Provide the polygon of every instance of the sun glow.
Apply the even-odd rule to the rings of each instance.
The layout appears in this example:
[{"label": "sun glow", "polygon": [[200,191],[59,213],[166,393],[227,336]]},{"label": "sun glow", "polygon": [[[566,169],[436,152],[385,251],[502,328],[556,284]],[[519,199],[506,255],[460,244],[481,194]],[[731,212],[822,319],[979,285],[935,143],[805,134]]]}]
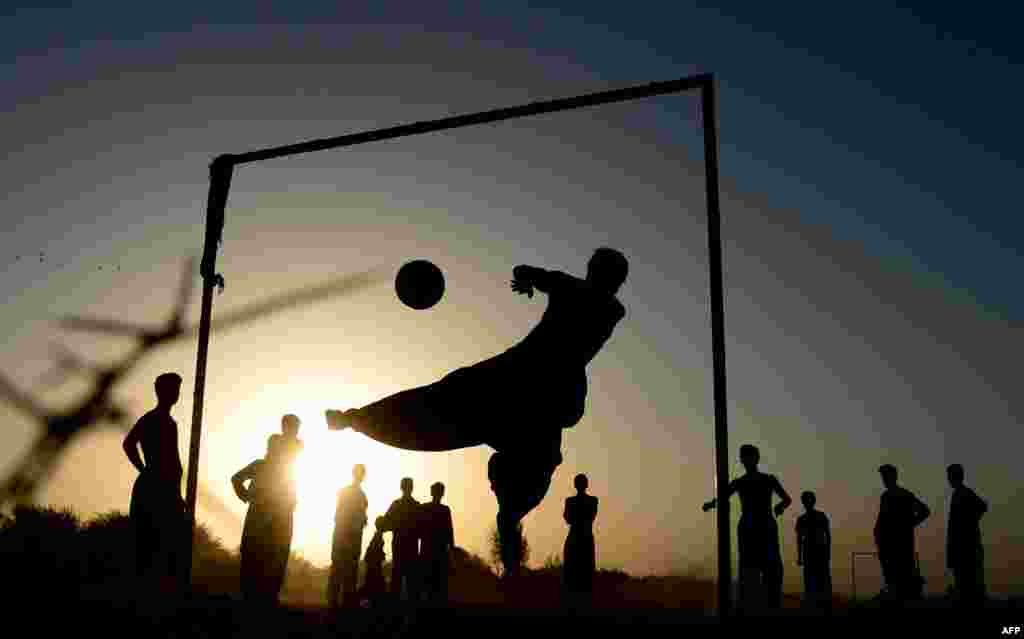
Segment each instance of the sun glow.
[{"label": "sun glow", "polygon": [[[299,496],[294,523],[293,548],[316,563],[329,563],[337,492],[352,480],[352,469],[355,464],[363,464],[368,471],[362,487],[369,501],[368,516],[371,526],[374,518],[385,511],[392,500],[398,496],[398,485],[402,476],[416,476],[422,463],[414,457],[415,453],[391,448],[352,431],[329,432],[321,415],[318,421],[311,415],[299,415],[303,423],[299,434],[305,445],[293,471]],[[369,542],[370,534],[364,534],[364,545]]]},{"label": "sun glow", "polygon": [[[351,482],[353,465],[360,463],[368,469],[362,488],[367,496],[369,525],[363,540],[364,546],[369,543],[374,518],[385,512],[393,500],[400,496],[399,484],[402,477],[413,477],[415,484],[414,495],[421,500],[428,499],[429,481],[449,480],[447,473],[439,473],[434,461],[433,473],[427,476],[428,454],[392,448],[352,431],[328,431],[324,414],[325,409],[365,404],[378,397],[380,392],[376,387],[345,383],[340,389],[324,381],[332,379],[326,371],[310,370],[306,375],[289,377],[288,381],[259,385],[258,401],[241,402],[233,406],[225,428],[211,434],[210,446],[219,452],[209,454],[212,477],[229,477],[241,467],[265,455],[268,435],[280,432],[280,419],[285,412],[297,415],[301,421],[299,437],[305,444],[293,470],[298,492],[298,502],[294,517],[292,551],[319,565],[329,565],[334,526],[334,517],[338,490]],[[245,397],[249,393],[241,388],[237,395]],[[244,505],[238,504],[237,509],[244,513]]]}]

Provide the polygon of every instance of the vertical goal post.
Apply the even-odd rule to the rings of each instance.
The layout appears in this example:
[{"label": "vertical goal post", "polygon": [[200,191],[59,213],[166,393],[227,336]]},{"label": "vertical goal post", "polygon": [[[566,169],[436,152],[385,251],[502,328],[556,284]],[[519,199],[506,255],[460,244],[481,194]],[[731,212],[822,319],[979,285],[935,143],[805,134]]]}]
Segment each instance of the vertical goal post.
[{"label": "vertical goal post", "polygon": [[851,575],[852,595],[852,599],[855,603],[857,600],[857,590],[856,567],[856,559],[863,557],[869,557],[877,559],[878,555],[878,552],[858,551],[853,551],[851,554]]},{"label": "vertical goal post", "polygon": [[624,102],[697,90],[701,98],[701,124],[703,129],[713,361],[713,386],[715,413],[715,463],[717,484],[718,614],[721,619],[729,617],[732,608],[728,487],[727,406],[725,360],[722,255],[716,114],[716,89],[713,74],[707,73],[682,78],[462,115],[234,154],[219,155],[211,162],[201,272],[203,283],[187,482],[186,509],[188,534],[184,556],[184,584],[190,584],[205,383],[214,287],[224,285],[224,278],[216,272],[217,251],[222,239],[226,206],[235,167],[249,163],[403,137],[601,105]]}]

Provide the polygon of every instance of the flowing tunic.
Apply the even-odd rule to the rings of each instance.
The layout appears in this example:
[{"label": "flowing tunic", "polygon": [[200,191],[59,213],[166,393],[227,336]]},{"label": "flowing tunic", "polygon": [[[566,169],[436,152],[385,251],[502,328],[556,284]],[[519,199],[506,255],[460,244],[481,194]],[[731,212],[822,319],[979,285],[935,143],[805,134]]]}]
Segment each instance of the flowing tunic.
[{"label": "flowing tunic", "polygon": [[586,281],[564,273],[530,268],[537,289],[548,294],[549,303],[540,321],[519,344],[482,362],[453,371],[437,382],[397,393],[355,411],[365,419],[354,428],[376,441],[406,450],[444,451],[487,444],[499,451],[521,447],[524,432],[547,433],[545,441],[554,439],[562,429],[572,427],[583,417],[587,388],[586,366],[607,341],[626,310],[614,296],[593,287]]},{"label": "flowing tunic", "polygon": [[570,528],[564,547],[563,571],[566,587],[573,591],[585,591],[591,588],[596,565],[596,554],[593,527],[598,508],[598,498],[590,495],[576,495],[566,499],[564,517]]}]

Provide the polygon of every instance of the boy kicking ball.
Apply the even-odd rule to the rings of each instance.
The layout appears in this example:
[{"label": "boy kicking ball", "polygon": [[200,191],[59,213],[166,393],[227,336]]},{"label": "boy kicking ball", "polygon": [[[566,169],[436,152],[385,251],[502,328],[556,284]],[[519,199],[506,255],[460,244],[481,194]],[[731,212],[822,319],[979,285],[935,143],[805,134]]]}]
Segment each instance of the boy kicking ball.
[{"label": "boy kicking ball", "polygon": [[[327,410],[327,425],[334,430],[350,428],[384,444],[408,450],[446,451],[486,444],[496,450],[488,464],[489,479],[498,502],[497,528],[503,540],[515,539],[518,523],[544,499],[554,470],[561,462],[561,430],[575,426],[584,415],[587,386],[586,367],[612,335],[626,311],[616,295],[628,275],[628,261],[620,251],[599,247],[588,262],[586,277],[582,279],[562,272],[521,265],[513,269],[512,291],[532,297],[535,290],[548,295],[548,305],[540,321],[521,342],[492,358],[452,372],[432,384],[403,391],[363,407],[345,411]],[[503,548],[511,550],[515,543],[502,543]],[[514,570],[514,562],[504,564]]]}]

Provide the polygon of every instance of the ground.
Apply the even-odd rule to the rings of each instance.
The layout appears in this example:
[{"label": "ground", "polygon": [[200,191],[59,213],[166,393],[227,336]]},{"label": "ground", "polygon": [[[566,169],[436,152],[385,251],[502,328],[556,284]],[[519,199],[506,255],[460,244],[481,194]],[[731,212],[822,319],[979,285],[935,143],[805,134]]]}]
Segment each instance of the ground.
[{"label": "ground", "polygon": [[634,577],[615,570],[598,570],[588,606],[570,611],[563,595],[557,562],[538,570],[528,570],[511,586],[503,585],[483,559],[461,550],[454,554],[450,606],[439,610],[401,608],[347,611],[333,616],[323,608],[327,571],[293,556],[280,605],[255,608],[238,600],[238,557],[201,527],[197,529],[190,591],[184,597],[169,584],[152,586],[134,579],[132,526],[123,514],[105,515],[83,524],[70,512],[30,508],[0,523],[0,571],[4,584],[5,629],[16,628],[35,636],[166,637],[266,637],[281,638],[410,637],[491,639],[495,635],[531,638],[601,636],[638,627],[640,636],[663,632],[718,636],[777,628],[788,636],[848,634],[851,630],[888,637],[896,630],[946,637],[961,629],[965,636],[1020,636],[1012,630],[1024,626],[1024,603],[1018,600],[992,602],[989,608],[968,613],[950,608],[948,600],[936,597],[896,610],[868,601],[855,604],[837,596],[832,618],[814,616],[801,609],[799,596],[786,595],[783,609],[770,616],[719,621],[713,609],[717,587],[713,581],[693,576]]},{"label": "ground", "polygon": [[[995,602],[986,610],[964,615],[950,608],[944,599],[925,600],[898,611],[882,609],[870,603],[838,608],[830,619],[806,614],[791,597],[784,609],[768,617],[733,619],[725,629],[713,610],[702,607],[666,607],[633,602],[570,611],[560,604],[521,606],[508,601],[503,605],[456,605],[442,609],[393,608],[377,611],[367,609],[345,610],[333,615],[323,607],[282,604],[274,608],[254,609],[228,594],[194,593],[182,599],[167,593],[153,597],[122,585],[81,591],[60,614],[44,618],[34,615],[43,637],[71,631],[147,637],[274,637],[333,638],[356,637],[489,637],[496,634],[529,638],[599,636],[634,628],[644,636],[652,632],[686,632],[688,636],[721,636],[721,631],[765,631],[777,628],[789,636],[820,635],[856,630],[862,633],[900,631],[916,628],[918,632],[947,637],[957,628],[977,637],[998,635],[1003,627],[1023,626],[1024,610],[1014,602]],[[27,612],[31,603],[16,608]]]}]

